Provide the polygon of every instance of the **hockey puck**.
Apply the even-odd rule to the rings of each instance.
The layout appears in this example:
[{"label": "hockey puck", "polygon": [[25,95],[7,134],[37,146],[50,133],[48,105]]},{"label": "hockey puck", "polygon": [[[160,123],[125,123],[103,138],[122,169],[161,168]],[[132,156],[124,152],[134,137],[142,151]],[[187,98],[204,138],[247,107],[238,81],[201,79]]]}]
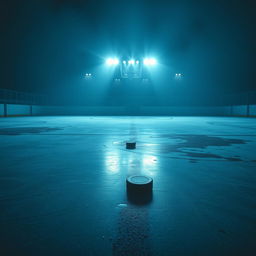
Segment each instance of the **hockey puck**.
[{"label": "hockey puck", "polygon": [[148,203],[152,199],[153,179],[149,177],[140,175],[135,175],[127,178],[126,181],[127,195],[129,200],[134,203]]},{"label": "hockey puck", "polygon": [[152,191],[153,183],[153,179],[149,177],[140,175],[135,175],[127,178],[126,183],[127,181],[127,188],[128,190],[143,191]]},{"label": "hockey puck", "polygon": [[126,149],[136,149],[136,142],[127,142],[126,145]]}]

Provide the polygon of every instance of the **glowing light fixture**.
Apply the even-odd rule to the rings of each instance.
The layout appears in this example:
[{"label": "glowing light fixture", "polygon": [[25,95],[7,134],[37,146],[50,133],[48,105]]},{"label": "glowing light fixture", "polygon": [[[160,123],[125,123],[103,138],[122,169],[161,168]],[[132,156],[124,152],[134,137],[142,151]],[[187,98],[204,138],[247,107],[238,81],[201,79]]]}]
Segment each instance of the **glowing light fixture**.
[{"label": "glowing light fixture", "polygon": [[176,73],[175,76],[176,81],[177,80],[181,80],[183,76],[184,75],[180,73]]},{"label": "glowing light fixture", "polygon": [[128,64],[133,65],[135,64],[135,61],[132,59],[128,61]]},{"label": "glowing light fixture", "polygon": [[119,60],[116,58],[109,58],[106,60],[106,64],[110,66],[118,65],[119,64]]},{"label": "glowing light fixture", "polygon": [[157,64],[157,60],[154,58],[145,58],[143,62],[145,64],[143,65],[149,66],[153,66]]},{"label": "glowing light fixture", "polygon": [[92,74],[90,73],[85,73],[84,77],[87,79],[92,78]]}]

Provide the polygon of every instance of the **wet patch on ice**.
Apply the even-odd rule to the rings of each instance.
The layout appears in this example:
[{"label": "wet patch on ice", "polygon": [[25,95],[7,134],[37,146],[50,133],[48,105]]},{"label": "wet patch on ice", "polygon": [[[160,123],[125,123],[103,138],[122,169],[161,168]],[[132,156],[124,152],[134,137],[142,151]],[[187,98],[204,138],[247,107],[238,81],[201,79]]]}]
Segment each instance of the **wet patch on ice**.
[{"label": "wet patch on ice", "polygon": [[171,139],[176,139],[183,140],[175,146],[179,148],[198,148],[203,149],[210,146],[230,146],[236,144],[244,144],[247,142],[246,141],[241,139],[227,138],[219,137],[215,136],[201,135],[189,135],[185,134],[183,135],[179,135],[167,136]]},{"label": "wet patch on ice", "polygon": [[233,145],[242,145],[248,142],[242,139],[226,138],[214,136],[185,134],[183,135],[172,135],[156,136],[153,138],[167,138],[169,143],[153,144],[144,144],[144,146],[149,147],[154,147],[158,151],[162,153],[181,153],[181,154],[191,158],[208,158],[224,160],[231,161],[243,161],[239,156],[225,156],[213,153],[205,152],[203,151],[209,147],[225,147]]}]

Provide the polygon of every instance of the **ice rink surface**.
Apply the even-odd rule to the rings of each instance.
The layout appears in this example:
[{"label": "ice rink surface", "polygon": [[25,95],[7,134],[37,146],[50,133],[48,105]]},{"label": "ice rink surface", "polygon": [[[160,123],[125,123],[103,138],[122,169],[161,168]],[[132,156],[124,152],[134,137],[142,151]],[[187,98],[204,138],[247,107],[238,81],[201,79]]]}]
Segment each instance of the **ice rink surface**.
[{"label": "ice rink surface", "polygon": [[[52,117],[22,117],[0,118],[0,256],[24,255],[29,256],[62,255],[95,255],[134,256],[138,255],[169,256],[195,255],[200,256],[240,255],[249,256],[256,255],[256,119],[250,118],[200,117],[78,117],[80,116]],[[142,174],[152,177],[154,181],[152,201],[147,204],[136,205],[127,200],[125,182],[127,175]],[[128,141],[136,141],[138,147],[134,150],[127,150],[124,144]]]}]

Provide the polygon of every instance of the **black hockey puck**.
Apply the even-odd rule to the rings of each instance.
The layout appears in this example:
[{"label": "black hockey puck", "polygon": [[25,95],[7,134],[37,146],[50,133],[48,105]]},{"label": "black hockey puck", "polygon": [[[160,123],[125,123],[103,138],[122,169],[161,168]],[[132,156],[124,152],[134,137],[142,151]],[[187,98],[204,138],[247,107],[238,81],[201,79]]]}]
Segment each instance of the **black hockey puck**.
[{"label": "black hockey puck", "polygon": [[136,142],[126,142],[126,149],[136,149]]},{"label": "black hockey puck", "polygon": [[142,204],[150,202],[152,198],[153,180],[152,178],[145,176],[139,175],[135,175],[127,178],[126,181],[127,195],[129,200],[134,203]]}]

